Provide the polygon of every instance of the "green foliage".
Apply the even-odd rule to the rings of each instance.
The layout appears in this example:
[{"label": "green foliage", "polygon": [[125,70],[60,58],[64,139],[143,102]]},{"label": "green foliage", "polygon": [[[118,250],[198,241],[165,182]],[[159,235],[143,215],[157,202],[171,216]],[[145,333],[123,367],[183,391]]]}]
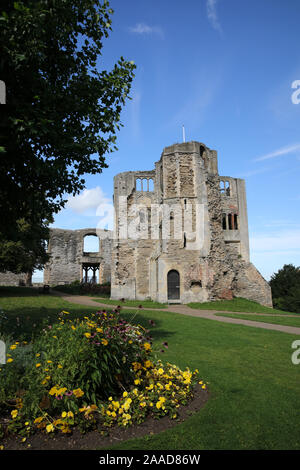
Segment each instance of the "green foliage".
[{"label": "green foliage", "polygon": [[69,294],[80,295],[90,295],[92,296],[97,295],[101,295],[105,296],[110,297],[110,283],[103,284],[81,283],[79,281],[75,281],[69,284],[53,286],[52,289]]},{"label": "green foliage", "polygon": [[[18,343],[13,344],[10,354],[11,362],[7,362],[1,373],[2,403],[5,396],[12,396],[22,389],[23,410],[27,418],[35,416],[40,409],[51,409],[54,413],[67,409],[73,411],[78,411],[78,403],[73,391],[79,389],[84,390],[84,400],[88,403],[97,403],[112,394],[118,393],[132,382],[133,378],[132,362],[146,360],[148,354],[144,346],[146,338],[142,328],[133,326],[118,318],[118,311],[110,315],[103,311],[82,320],[73,321],[63,318],[57,323],[53,325],[47,325],[31,347]],[[55,389],[64,391],[58,394],[50,392]],[[62,312],[63,316],[67,318],[68,312]]]},{"label": "green foliage", "polygon": [[85,186],[84,174],[99,174],[107,166],[105,155],[116,149],[116,134],[120,127],[120,113],[129,95],[135,65],[121,57],[110,71],[102,70],[100,61],[104,40],[111,30],[111,11],[108,1],[92,0],[21,0],[16,2],[8,2],[0,7],[0,45],[1,49],[0,78],[6,83],[7,104],[1,107],[0,138],[1,157],[0,162],[0,217],[5,222],[0,229],[0,271],[10,270],[16,272],[37,269],[47,261],[44,240],[48,235],[48,227],[53,215],[64,206],[67,194],[78,194]]},{"label": "green foliage", "polygon": [[271,288],[274,307],[292,312],[300,313],[300,267],[296,267],[291,264],[286,264],[284,266],[271,276],[270,284]]}]

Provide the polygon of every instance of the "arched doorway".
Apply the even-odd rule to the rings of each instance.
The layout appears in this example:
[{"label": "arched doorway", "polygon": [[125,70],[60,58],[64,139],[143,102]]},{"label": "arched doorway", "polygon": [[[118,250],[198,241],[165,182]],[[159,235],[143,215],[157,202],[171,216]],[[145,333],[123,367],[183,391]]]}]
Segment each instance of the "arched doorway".
[{"label": "arched doorway", "polygon": [[176,270],[170,270],[168,273],[167,277],[168,293],[168,300],[179,300],[180,298],[180,276],[178,271]]}]

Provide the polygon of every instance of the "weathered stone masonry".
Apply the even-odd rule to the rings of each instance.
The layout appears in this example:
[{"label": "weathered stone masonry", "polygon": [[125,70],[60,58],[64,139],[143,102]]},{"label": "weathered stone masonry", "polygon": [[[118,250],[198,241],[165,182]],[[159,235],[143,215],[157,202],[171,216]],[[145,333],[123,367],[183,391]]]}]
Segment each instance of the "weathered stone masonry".
[{"label": "weathered stone masonry", "polygon": [[[249,243],[245,180],[218,175],[217,152],[196,141],[173,145],[165,148],[154,170],[120,173],[114,177],[114,200],[115,216],[114,233],[93,229],[71,230],[51,229],[48,248],[51,258],[44,271],[44,283],[52,285],[68,283],[77,280],[84,281],[99,272],[99,283],[111,281],[111,298],[116,299],[124,298],[141,300],[152,299],[161,302],[177,303],[200,302],[219,299],[230,299],[234,296],[244,297],[266,305],[272,306],[271,288],[249,260]],[[84,253],[84,237],[88,235],[97,235],[100,240],[99,253]],[[0,275],[0,284],[12,285],[25,276],[8,273]],[[202,244],[197,242],[200,232],[202,236]],[[186,231],[185,220],[190,224]]]},{"label": "weathered stone masonry", "polygon": [[[111,241],[109,231],[100,231],[93,228],[89,229],[74,230],[50,229],[50,238],[48,246],[48,251],[51,257],[44,270],[44,283],[51,285],[67,284],[74,281],[84,281],[88,273],[89,278],[97,273],[99,276],[99,283],[110,282],[111,264]],[[84,252],[84,237],[91,235],[99,237],[99,252]]]},{"label": "weathered stone masonry", "polygon": [[[238,296],[257,301],[265,305],[272,305],[271,292],[270,287],[249,260],[249,245],[245,182],[241,179],[218,176],[217,152],[198,142],[189,142],[164,148],[161,158],[155,165],[155,170],[141,172],[127,172],[116,175],[114,179],[115,231],[116,238],[113,242],[112,251],[112,284],[111,295],[113,299],[126,298],[142,300],[148,298],[162,302],[187,302],[213,300]],[[174,215],[180,207],[184,218],[189,206],[192,232],[203,231],[204,243],[200,246],[195,245],[195,239],[190,239],[184,231],[179,239],[171,235],[178,220]],[[140,239],[126,238],[121,235],[124,230],[124,216],[121,212],[121,199],[126,201],[128,227],[136,217],[136,213],[131,214],[131,207],[142,207],[139,229],[145,232]],[[163,218],[170,217],[170,238],[164,237],[162,231],[162,218],[154,219],[152,210],[153,205],[169,206],[169,213]],[[143,226],[145,220],[151,221],[148,239]],[[149,191],[150,183],[152,179],[153,189]],[[152,236],[155,229],[159,236]],[[199,206],[203,212],[201,217]]]}]

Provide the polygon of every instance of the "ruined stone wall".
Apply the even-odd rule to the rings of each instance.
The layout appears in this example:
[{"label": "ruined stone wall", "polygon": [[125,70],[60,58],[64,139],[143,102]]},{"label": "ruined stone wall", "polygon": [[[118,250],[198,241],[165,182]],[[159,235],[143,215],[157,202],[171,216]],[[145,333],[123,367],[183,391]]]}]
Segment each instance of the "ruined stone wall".
[{"label": "ruined stone wall", "polygon": [[[160,161],[156,162],[154,171],[146,172],[129,172],[116,175],[114,182],[114,196],[116,215],[116,239],[113,244],[112,257],[112,298],[149,299],[168,302],[168,289],[167,278],[170,270],[175,270],[179,273],[180,293],[179,302],[184,303],[242,296],[266,305],[272,305],[270,286],[249,261],[248,227],[245,185],[243,180],[227,177],[218,177],[217,153],[198,142],[189,142],[164,148]],[[149,205],[168,206],[168,211],[151,222],[150,234],[154,230],[159,237],[145,237],[132,239],[126,224],[136,223],[136,213],[130,211],[139,202],[149,209]],[[144,188],[137,190],[136,179],[152,177],[154,184],[154,189],[151,193]],[[174,216],[178,207],[182,214],[182,228],[180,237],[174,236],[178,219]],[[121,198],[127,203],[125,213],[118,208]],[[183,222],[187,216],[191,226],[186,234]],[[231,226],[223,227],[223,215],[229,218]],[[170,237],[164,233],[166,221]],[[220,180],[224,180],[224,191],[220,186]],[[143,232],[142,222],[139,233]]]},{"label": "ruined stone wall", "polygon": [[26,279],[26,275],[25,273],[17,274],[10,272],[6,272],[4,273],[0,273],[0,285],[3,286],[15,286],[24,285]]},{"label": "ruined stone wall", "polygon": [[47,263],[44,270],[44,283],[51,285],[68,284],[74,281],[83,281],[83,265],[86,264],[90,265],[99,264],[99,283],[110,282],[111,264],[111,232],[107,231],[100,236],[99,249],[99,253],[84,253],[84,237],[88,235],[99,235],[95,229],[68,230],[58,229],[51,229],[48,247],[48,251],[50,255],[50,262]]},{"label": "ruined stone wall", "polygon": [[225,298],[242,297],[255,301],[268,306],[272,306],[272,299],[270,287],[253,265],[242,257],[231,244],[226,243],[222,232],[220,229],[220,222],[222,219],[222,197],[219,190],[219,178],[212,175],[208,175],[207,180],[209,210],[210,216],[211,240],[211,247],[208,259],[210,274],[210,281],[208,287],[210,294],[208,299],[213,300]]}]

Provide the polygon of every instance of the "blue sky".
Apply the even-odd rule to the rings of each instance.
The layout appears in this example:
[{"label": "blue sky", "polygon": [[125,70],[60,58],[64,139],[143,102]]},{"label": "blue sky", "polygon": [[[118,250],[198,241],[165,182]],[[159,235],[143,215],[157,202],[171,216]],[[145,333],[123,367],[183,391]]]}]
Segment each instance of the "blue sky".
[{"label": "blue sky", "polygon": [[55,218],[54,227],[73,229],[98,226],[100,215],[95,213],[100,203],[110,204],[113,192],[113,177],[116,173],[133,170],[152,170],[164,147],[182,141],[182,125],[185,125],[186,139],[200,141],[218,152],[220,175],[244,178],[246,182],[251,260],[267,280],[287,262],[300,266],[300,219],[299,215],[300,193],[299,175],[300,163],[300,104],[292,103],[293,82],[300,79],[300,2],[296,0],[186,0],[113,0],[109,3],[115,12],[112,18],[112,32],[105,42],[99,67],[110,69],[121,55],[137,64],[136,74],[131,93],[132,100],[127,102],[121,116],[124,126],[118,134],[118,151],[107,156],[108,167],[101,175],[86,176],[86,192],[74,199]]}]

